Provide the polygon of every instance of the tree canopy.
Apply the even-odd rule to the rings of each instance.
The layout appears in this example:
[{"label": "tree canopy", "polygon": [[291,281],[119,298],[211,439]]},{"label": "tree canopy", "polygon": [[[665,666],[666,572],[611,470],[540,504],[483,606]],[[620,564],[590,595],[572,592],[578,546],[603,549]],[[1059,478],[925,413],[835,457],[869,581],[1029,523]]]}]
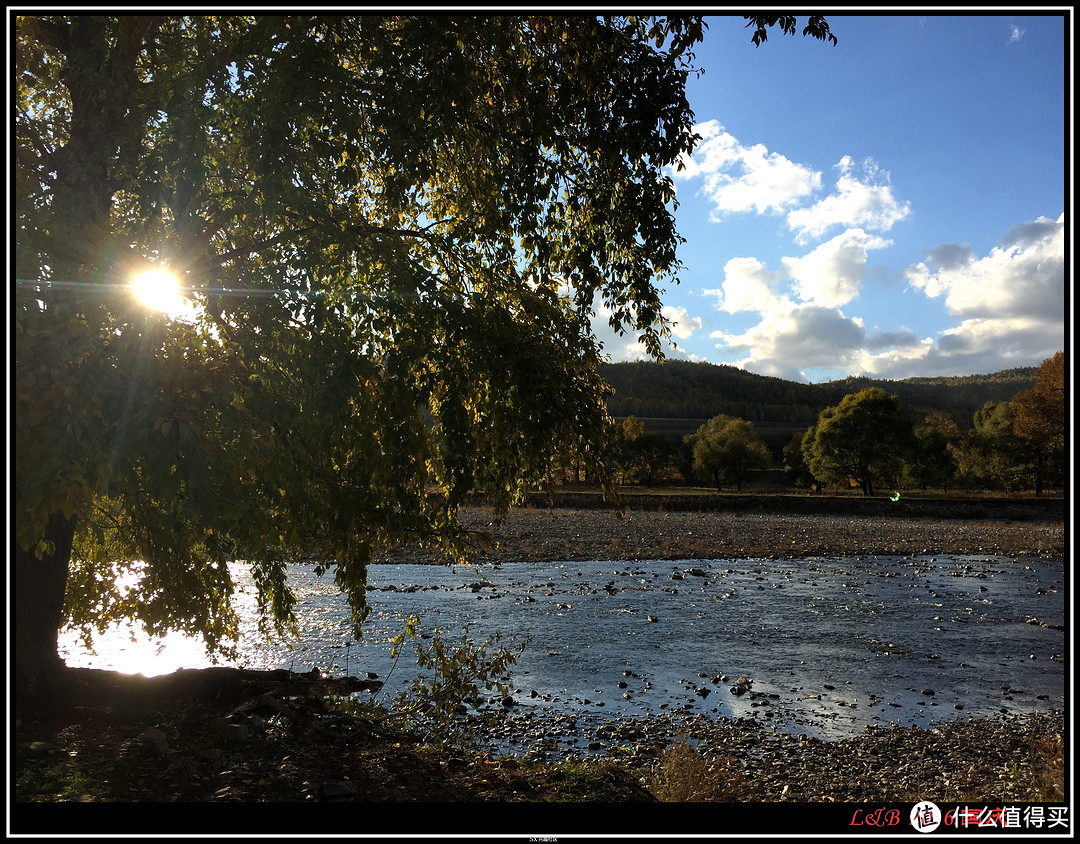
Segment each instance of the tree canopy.
[{"label": "tree canopy", "polygon": [[[777,16],[744,16],[748,21],[746,28],[754,27],[752,41],[758,47],[767,40],[769,27],[778,26],[784,34],[795,34],[797,27],[796,17],[792,15],[779,15]],[[810,36],[823,41],[829,41],[835,46],[839,41],[832,32],[826,19],[819,16],[809,16],[802,32],[803,36]]]},{"label": "tree canopy", "polygon": [[771,454],[751,423],[745,420],[719,415],[711,419],[696,432],[685,437],[685,441],[692,447],[692,467],[697,474],[711,480],[720,491],[724,482],[734,483],[740,492],[743,484],[752,471],[769,468],[772,462]]},{"label": "tree canopy", "polygon": [[1015,432],[1016,407],[1010,402],[989,402],[973,416],[973,426],[966,436],[960,455],[959,466],[961,473],[970,479],[999,484],[1006,490],[1020,488],[1032,469],[1023,441]]},{"label": "tree canopy", "polygon": [[1064,354],[1060,351],[1040,365],[1033,389],[1019,393],[1011,400],[1016,410],[1014,430],[1028,448],[1034,468],[1034,485],[1036,495],[1040,494],[1046,481],[1059,484],[1064,481],[1065,465],[1065,440],[1066,436]]},{"label": "tree canopy", "polygon": [[899,398],[879,388],[869,388],[847,396],[837,405],[822,411],[817,424],[803,441],[803,449],[810,454],[809,465],[814,477],[827,483],[852,478],[867,495],[873,495],[874,480],[899,477],[904,461],[910,454],[914,445],[913,425],[901,412]]},{"label": "tree canopy", "polygon": [[1060,487],[1064,485],[1066,468],[1066,435],[1064,353],[1058,352],[1039,366],[1033,388],[1017,392],[1009,401],[987,401],[974,415],[972,428],[963,439],[958,450],[960,472],[969,482],[995,485],[1008,490],[1031,488],[1039,496],[1046,485]]},{"label": "tree canopy", "polygon": [[[470,541],[455,517],[466,492],[479,489],[502,511],[545,474],[554,441],[599,466],[612,433],[590,320],[596,302],[604,303],[615,329],[639,332],[647,351],[657,356],[666,327],[660,314],[662,285],[677,282],[675,191],[667,172],[696,141],[685,86],[704,27],[701,17],[227,15],[29,15],[15,21],[15,226],[16,664],[32,690],[38,670],[55,664],[55,633],[65,614],[89,632],[121,616],[136,616],[154,633],[173,627],[203,634],[218,647],[235,631],[228,560],[252,562],[263,609],[281,625],[291,618],[284,560],[314,553],[349,597],[359,625],[365,610],[366,566],[375,545],[420,540],[460,558]],[[154,265],[177,276],[193,311],[185,320],[147,311],[130,296],[134,275]]]}]

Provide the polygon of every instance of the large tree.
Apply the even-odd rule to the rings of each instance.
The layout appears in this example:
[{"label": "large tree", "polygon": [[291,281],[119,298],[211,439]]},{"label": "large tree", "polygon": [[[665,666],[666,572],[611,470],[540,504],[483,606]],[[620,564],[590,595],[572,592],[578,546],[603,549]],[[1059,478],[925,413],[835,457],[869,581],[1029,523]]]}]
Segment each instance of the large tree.
[{"label": "large tree", "polygon": [[1034,476],[1035,468],[1030,450],[1015,429],[1016,409],[1011,401],[1001,402],[988,401],[973,415],[973,426],[967,433],[960,450],[958,463],[961,474],[971,482],[998,485],[1006,491],[1024,488]]},{"label": "large tree", "polygon": [[738,491],[752,472],[769,468],[772,464],[772,455],[750,422],[724,415],[719,415],[709,420],[695,432],[686,436],[684,440],[692,449],[692,468],[698,476],[711,480],[720,491],[723,483],[734,483]]},{"label": "large tree", "polygon": [[899,398],[875,387],[845,396],[838,405],[824,409],[812,431],[812,439],[804,438],[804,449],[810,455],[809,466],[814,477],[823,482],[842,482],[850,478],[858,484],[866,495],[873,495],[875,481],[884,478],[899,478],[906,457],[911,454],[915,441],[912,423],[901,411]]},{"label": "large tree", "polygon": [[[590,462],[601,463],[611,428],[590,320],[595,300],[610,310],[613,328],[640,332],[647,351],[657,355],[663,334],[660,289],[677,275],[674,187],[666,171],[694,146],[693,117],[683,90],[704,25],[701,18],[416,16],[36,16],[15,20],[15,378],[14,659],[19,700],[32,699],[59,666],[55,634],[67,617],[89,634],[122,616],[135,617],[153,634],[173,627],[202,634],[219,649],[235,630],[228,561],[250,561],[268,618],[285,625],[292,614],[284,561],[313,553],[330,570],[363,620],[367,561],[378,543],[418,540],[460,557],[469,540],[455,516],[465,493],[477,488],[504,510],[545,473],[552,443],[571,444]],[[130,295],[134,274],[155,264],[176,274],[196,311],[184,320],[146,311]],[[778,21],[750,19],[760,29]]]}]

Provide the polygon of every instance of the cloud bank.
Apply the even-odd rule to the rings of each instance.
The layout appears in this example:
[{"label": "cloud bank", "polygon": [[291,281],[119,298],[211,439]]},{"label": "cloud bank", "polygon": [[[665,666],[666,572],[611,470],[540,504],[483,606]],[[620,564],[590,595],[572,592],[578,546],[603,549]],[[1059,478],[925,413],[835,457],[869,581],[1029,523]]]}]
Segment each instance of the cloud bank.
[{"label": "cloud bank", "polygon": [[1065,217],[1063,213],[1054,220],[1043,217],[1014,226],[988,255],[978,258],[966,244],[946,244],[928,252],[925,259],[904,271],[911,287],[934,299],[943,299],[948,313],[958,322],[944,333],[921,360],[933,370],[979,372],[1027,364],[1032,357],[1045,359],[1064,347],[1065,255]]},{"label": "cloud bank", "polygon": [[[988,255],[979,256],[966,244],[948,243],[926,250],[921,260],[898,272],[908,285],[897,295],[923,297],[927,307],[943,304],[953,325],[931,337],[920,337],[904,325],[867,328],[858,312],[865,283],[879,271],[870,268],[871,255],[894,245],[885,234],[912,216],[912,206],[895,195],[889,173],[869,158],[858,163],[846,155],[834,166],[835,177],[826,194],[822,173],[757,144],[742,144],[715,120],[694,127],[703,140],[671,176],[708,200],[710,221],[720,222],[741,214],[781,219],[791,241],[791,252],[772,266],[750,254],[728,259],[716,286],[700,291],[715,304],[716,322],[722,324],[735,315],[758,321],[746,329],[711,331],[720,359],[751,371],[802,382],[818,371],[842,372],[887,378],[994,371],[1039,361],[1064,347],[1064,213],[1054,220],[1044,217],[1015,224]],[[676,320],[676,336],[685,339],[714,320],[681,310],[667,314]],[[614,359],[636,358],[633,341],[624,350],[609,347]]]}]

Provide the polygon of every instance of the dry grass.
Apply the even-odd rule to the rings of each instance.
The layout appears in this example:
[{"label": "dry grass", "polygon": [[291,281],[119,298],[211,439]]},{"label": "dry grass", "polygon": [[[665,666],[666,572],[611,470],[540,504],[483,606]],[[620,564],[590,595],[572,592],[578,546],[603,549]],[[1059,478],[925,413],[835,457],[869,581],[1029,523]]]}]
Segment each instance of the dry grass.
[{"label": "dry grass", "polygon": [[[1025,764],[1010,766],[1002,777],[999,770],[989,766],[973,766],[964,776],[949,783],[950,788],[944,799],[955,801],[986,800],[995,787],[1000,788],[1002,783],[1011,781],[1023,794],[1024,798],[1033,802],[1056,803],[1064,801],[1064,742],[1062,733],[1042,733],[1026,736],[1025,743],[1029,751]],[[916,801],[921,798],[908,796]]]},{"label": "dry grass", "polygon": [[1059,802],[1065,799],[1064,781],[1065,761],[1063,733],[1050,734],[1032,736],[1027,740],[1032,749],[1032,757],[1033,767],[1032,771],[1031,800],[1038,802]]},{"label": "dry grass", "polygon": [[[933,789],[940,799],[950,802],[983,802],[993,799],[1016,799],[1042,803],[1060,803],[1065,800],[1065,755],[1063,734],[1059,732],[1036,732],[1028,735],[1023,741],[1025,756],[1005,765],[986,761],[952,767],[933,782]],[[788,791],[786,785],[781,796],[771,792],[765,779],[755,779],[749,769],[735,756],[707,758],[698,753],[682,734],[664,751],[644,785],[660,802],[763,802],[784,799]],[[801,773],[790,783],[794,791],[789,799],[817,801],[878,799],[893,802],[918,802],[926,797],[928,785],[926,779],[909,781],[903,776],[892,777],[874,768],[865,769],[861,774],[853,766],[840,792],[835,790],[835,783],[821,791],[823,784],[801,779]]]},{"label": "dry grass", "polygon": [[732,757],[704,759],[687,742],[685,736],[680,735],[677,742],[665,750],[648,786],[651,793],[662,802],[755,802],[764,799],[761,786],[748,777]]}]

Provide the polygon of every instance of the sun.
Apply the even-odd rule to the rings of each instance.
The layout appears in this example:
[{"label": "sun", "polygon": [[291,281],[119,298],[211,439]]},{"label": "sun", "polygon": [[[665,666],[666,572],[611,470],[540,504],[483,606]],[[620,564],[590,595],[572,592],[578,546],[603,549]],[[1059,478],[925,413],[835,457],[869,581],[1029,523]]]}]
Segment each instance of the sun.
[{"label": "sun", "polygon": [[172,316],[177,316],[190,308],[190,304],[181,296],[178,280],[170,271],[160,268],[154,268],[143,273],[134,280],[132,286],[135,297],[146,307],[163,312]]}]

